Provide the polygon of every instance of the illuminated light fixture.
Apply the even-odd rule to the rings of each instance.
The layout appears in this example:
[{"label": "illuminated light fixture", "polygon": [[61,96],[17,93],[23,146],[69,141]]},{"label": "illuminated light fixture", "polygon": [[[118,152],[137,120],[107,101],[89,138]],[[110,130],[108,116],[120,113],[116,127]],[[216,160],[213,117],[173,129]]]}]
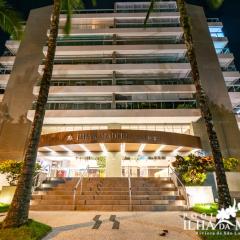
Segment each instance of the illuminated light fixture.
[{"label": "illuminated light fixture", "polygon": [[44,149],[46,149],[48,151],[53,152],[57,152],[52,149],[48,147],[44,147]]},{"label": "illuminated light fixture", "polygon": [[90,152],[88,148],[84,145],[83,144],[79,144],[80,147],[86,152]]},{"label": "illuminated light fixture", "polygon": [[84,145],[83,144],[79,144],[80,147],[85,151],[87,155],[91,155],[91,151]]},{"label": "illuminated light fixture", "polygon": [[141,144],[138,151],[138,154],[141,154],[143,151],[146,145],[147,144]]},{"label": "illuminated light fixture", "polygon": [[121,155],[123,155],[124,157],[125,153],[125,148],[126,144],[125,143],[121,143],[121,147],[119,148],[121,148],[120,152],[121,150]]},{"label": "illuminated light fixture", "polygon": [[108,151],[106,147],[103,143],[100,143],[100,146],[103,153],[106,154],[108,153]]},{"label": "illuminated light fixture", "polygon": [[177,149],[173,150],[173,154],[178,154],[178,152],[184,147],[180,146],[182,147],[178,147]]},{"label": "illuminated light fixture", "polygon": [[165,149],[166,145],[162,145],[156,150],[155,154],[159,154],[163,149],[164,147]]},{"label": "illuminated light fixture", "polygon": [[72,150],[67,147],[63,145],[60,145],[61,148],[68,152],[74,152]]}]

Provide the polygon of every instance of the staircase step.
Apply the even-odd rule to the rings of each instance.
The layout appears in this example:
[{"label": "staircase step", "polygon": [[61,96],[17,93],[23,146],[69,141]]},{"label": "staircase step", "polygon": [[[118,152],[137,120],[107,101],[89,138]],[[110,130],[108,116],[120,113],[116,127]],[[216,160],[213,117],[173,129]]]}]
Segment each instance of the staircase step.
[{"label": "staircase step", "polygon": [[32,195],[31,206],[31,210],[40,211],[47,211],[51,210],[55,211],[64,210],[62,211],[80,210],[91,211],[89,210],[100,211],[168,211],[178,211],[185,210],[186,206],[186,203],[182,195],[181,196],[170,178],[131,178],[132,190],[132,208],[131,208],[129,199],[128,178],[82,178],[83,183],[82,194],[80,192],[81,190],[79,186],[76,192],[75,201],[74,200],[74,189],[80,178],[64,179],[57,179],[49,179],[42,184],[41,188]]},{"label": "staircase step", "polygon": [[32,205],[30,206],[30,210],[35,211],[69,211],[74,210],[74,205],[58,205],[54,204],[52,205]]}]

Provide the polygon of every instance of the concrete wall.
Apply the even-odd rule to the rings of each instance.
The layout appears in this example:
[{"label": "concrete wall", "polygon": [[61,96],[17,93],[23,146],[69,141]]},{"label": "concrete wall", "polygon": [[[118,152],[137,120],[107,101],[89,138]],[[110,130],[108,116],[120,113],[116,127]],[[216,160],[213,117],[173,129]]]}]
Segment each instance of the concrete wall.
[{"label": "concrete wall", "polygon": [[43,7],[43,8],[32,10],[30,14],[26,25],[25,32],[18,51],[10,78],[7,85],[3,100],[0,107],[0,160],[9,159],[16,159],[18,160],[23,158],[25,148],[29,132],[32,123],[27,119],[27,113],[31,106],[34,99],[33,88],[40,76],[38,72],[38,68],[43,58],[43,46],[45,45],[47,38],[47,30],[50,24],[51,7]]},{"label": "concrete wall", "polygon": [[106,162],[106,177],[121,177],[121,162],[122,156],[121,158],[121,153],[109,153],[111,152],[107,153]]},{"label": "concrete wall", "polygon": [[[227,157],[229,156],[240,157],[240,132],[235,117],[232,110],[232,106],[224,80],[222,72],[219,64],[218,59],[209,31],[208,26],[204,12],[201,7],[192,5],[187,5],[188,15],[189,15],[192,28],[193,41],[200,75],[202,85],[209,99],[211,112],[212,112],[214,125],[217,133],[223,155]],[[200,121],[199,129],[204,129],[203,125]]]},{"label": "concrete wall", "polygon": [[188,195],[189,203],[190,207],[191,207],[198,203],[213,203],[214,201],[213,193],[212,188],[211,186],[186,186],[186,191]]}]

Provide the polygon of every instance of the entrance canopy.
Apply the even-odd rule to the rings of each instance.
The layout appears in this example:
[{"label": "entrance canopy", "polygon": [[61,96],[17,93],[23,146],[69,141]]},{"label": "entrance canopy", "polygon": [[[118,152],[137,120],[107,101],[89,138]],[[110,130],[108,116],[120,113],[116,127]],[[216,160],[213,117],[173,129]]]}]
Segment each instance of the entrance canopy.
[{"label": "entrance canopy", "polygon": [[98,152],[102,151],[102,145],[104,144],[108,151],[116,152],[121,151],[121,145],[125,143],[125,152],[134,152],[139,151],[140,146],[144,145],[144,151],[148,152],[152,152],[157,151],[160,145],[163,151],[173,151],[180,148],[182,152],[190,151],[194,149],[201,149],[201,142],[199,137],[183,134],[168,132],[153,131],[139,130],[130,130],[113,129],[109,130],[93,130],[77,131],[61,132],[43,135],[41,137],[40,143],[40,147],[39,151],[44,151],[50,148],[54,148],[54,151],[64,151],[66,148],[72,151],[84,151],[87,149],[92,152]]}]

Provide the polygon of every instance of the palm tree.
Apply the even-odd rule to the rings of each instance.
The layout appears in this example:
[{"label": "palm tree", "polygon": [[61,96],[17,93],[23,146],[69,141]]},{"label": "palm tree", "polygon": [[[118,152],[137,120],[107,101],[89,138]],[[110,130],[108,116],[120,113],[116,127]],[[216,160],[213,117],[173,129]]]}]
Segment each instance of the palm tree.
[{"label": "palm tree", "polygon": [[45,67],[43,71],[43,76],[41,82],[40,89],[37,101],[35,114],[32,126],[28,144],[27,149],[25,155],[23,169],[10,207],[7,216],[4,221],[2,226],[5,228],[18,227],[22,225],[27,223],[28,219],[29,210],[32,187],[33,179],[34,168],[36,163],[37,152],[43,124],[45,113],[45,109],[48,97],[54,62],[55,52],[57,43],[57,39],[59,26],[59,22],[61,7],[67,10],[67,18],[66,25],[64,28],[65,33],[69,34],[71,26],[71,19],[72,9],[83,6],[82,0],[54,0],[50,29],[50,34],[48,40],[48,49],[46,58]]},{"label": "palm tree", "polygon": [[13,39],[20,39],[22,31],[21,19],[20,15],[9,6],[7,4],[4,0],[0,0],[0,28],[5,32],[9,34],[10,34]]},{"label": "palm tree", "polygon": [[[191,66],[193,79],[196,89],[196,95],[201,112],[203,118],[206,126],[210,145],[215,165],[217,185],[219,201],[219,209],[224,208],[224,209],[228,208],[231,204],[231,198],[226,178],[222,155],[218,138],[216,132],[214,128],[212,115],[209,106],[208,98],[201,84],[199,71],[195,53],[192,36],[190,22],[187,13],[185,0],[177,0],[178,7],[180,12],[180,21],[184,30],[184,38],[187,49],[187,53],[189,61]],[[155,0],[152,0],[149,8],[147,16],[145,19],[145,24],[146,24],[151,12],[154,7]]]}]

